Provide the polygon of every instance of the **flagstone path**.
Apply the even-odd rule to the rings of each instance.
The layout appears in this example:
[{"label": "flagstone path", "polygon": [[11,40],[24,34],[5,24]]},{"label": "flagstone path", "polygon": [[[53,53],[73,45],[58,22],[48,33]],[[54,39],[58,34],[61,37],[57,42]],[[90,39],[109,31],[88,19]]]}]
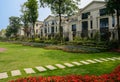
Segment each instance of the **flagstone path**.
[{"label": "flagstone path", "polygon": [[[85,65],[97,63],[100,63],[109,61],[113,61],[120,60],[120,57],[112,57],[110,58],[105,58],[93,59],[89,60],[91,59],[88,60],[76,61],[69,63],[57,64],[53,65],[39,66],[38,66],[34,68],[24,68],[25,73],[28,74],[36,73],[36,71],[34,69],[38,70],[39,72],[43,72],[51,70],[52,71],[53,70],[60,69],[64,69],[68,67],[72,67],[76,66]],[[18,76],[22,75],[21,71],[19,70],[13,70],[9,73],[11,73],[11,76],[15,77],[13,76]],[[10,74],[9,76],[7,72],[3,72],[5,73],[0,73],[0,79],[4,79],[10,77]]]}]

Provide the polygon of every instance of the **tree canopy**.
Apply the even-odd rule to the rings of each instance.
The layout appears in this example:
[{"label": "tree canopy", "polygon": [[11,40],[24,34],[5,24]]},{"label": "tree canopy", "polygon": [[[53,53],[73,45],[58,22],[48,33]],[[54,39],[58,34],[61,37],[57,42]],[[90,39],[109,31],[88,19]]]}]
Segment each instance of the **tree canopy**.
[{"label": "tree canopy", "polygon": [[60,33],[59,31],[60,37],[62,37],[62,28],[61,24],[62,20],[61,18],[62,14],[64,16],[68,16],[74,14],[78,9],[78,3],[81,1],[79,0],[40,0],[40,6],[44,7],[48,6],[51,10],[53,14],[59,16],[59,29]]},{"label": "tree canopy", "polygon": [[120,0],[105,0],[106,2],[106,7],[108,14],[113,14],[111,15],[116,14],[117,20],[117,24],[118,38],[118,44],[120,48],[120,17],[119,19],[120,15]]},{"label": "tree canopy", "polygon": [[23,24],[24,32],[26,37],[28,37],[28,36],[30,32],[28,31],[30,31],[29,28],[29,14],[28,10],[26,6],[26,1],[21,7],[21,13],[22,11],[21,20]]},{"label": "tree canopy", "polygon": [[27,11],[28,19],[30,24],[31,22],[32,26],[32,31],[31,32],[33,33],[32,38],[34,41],[35,37],[35,29],[34,31],[35,22],[37,21],[38,15],[38,7],[39,9],[38,5],[38,1],[36,0],[28,0],[25,4]]},{"label": "tree canopy", "polygon": [[12,34],[15,38],[21,25],[21,21],[19,17],[11,16],[9,19],[9,26],[7,28],[6,32],[6,36],[9,37],[10,37]]}]

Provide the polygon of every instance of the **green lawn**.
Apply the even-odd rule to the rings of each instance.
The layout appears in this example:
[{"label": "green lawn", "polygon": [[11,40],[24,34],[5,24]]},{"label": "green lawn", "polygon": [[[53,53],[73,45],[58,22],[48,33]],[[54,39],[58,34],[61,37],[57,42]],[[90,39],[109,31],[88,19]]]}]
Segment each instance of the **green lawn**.
[{"label": "green lawn", "polygon": [[0,42],[0,48],[4,48],[8,49],[4,52],[0,52],[0,73],[4,72],[8,72],[10,75],[10,71],[18,69],[22,71],[22,76],[14,77],[10,77],[7,79],[0,80],[0,82],[5,82],[9,80],[14,79],[21,77],[32,76],[37,76],[41,75],[43,76],[60,75],[78,74],[84,75],[85,74],[93,74],[98,75],[106,73],[110,73],[116,66],[120,64],[120,62],[119,60],[115,61],[111,61],[107,62],[93,64],[87,65],[77,66],[72,68],[68,68],[60,70],[60,69],[52,71],[48,71],[46,72],[40,73],[36,70],[34,70],[38,73],[34,74],[28,75],[22,70],[25,68],[33,68],[37,66],[45,66],[50,64],[53,65],[59,63],[61,63],[77,61],[89,59],[99,58],[114,57],[120,57],[120,53],[111,52],[93,53],[89,54],[77,53],[72,53],[64,52],[60,50],[47,50],[45,49],[32,47],[19,45],[17,44],[13,44]]}]

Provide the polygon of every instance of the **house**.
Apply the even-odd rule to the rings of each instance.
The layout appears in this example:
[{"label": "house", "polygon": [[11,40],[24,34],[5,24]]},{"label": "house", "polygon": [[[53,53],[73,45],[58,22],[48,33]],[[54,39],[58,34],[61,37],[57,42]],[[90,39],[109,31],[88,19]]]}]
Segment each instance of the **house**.
[{"label": "house", "polygon": [[3,28],[0,32],[0,37],[1,37],[5,38],[6,36],[5,37],[6,30],[4,29]]},{"label": "house", "polygon": [[114,15],[115,16],[107,15],[105,8],[106,10],[105,3],[104,1],[92,1],[92,2],[82,9],[80,11],[78,17],[79,24],[77,28],[81,28],[76,31],[80,34],[77,34],[82,37],[86,37],[93,38],[95,36],[96,32],[99,32],[100,36],[101,41],[102,40],[106,40],[110,38],[111,40],[113,39],[117,39],[117,35],[116,24],[117,23],[116,20],[116,16]]},{"label": "house", "polygon": [[[41,30],[40,35],[41,38],[44,37],[47,39],[49,39],[53,37],[58,34],[60,29],[59,28],[59,17],[57,16],[53,16],[49,15],[44,21],[42,26],[39,28],[41,29],[40,32]],[[65,21],[66,19],[63,15],[61,18],[62,20],[62,24],[61,22],[62,26],[61,24],[62,28],[62,32],[64,37],[64,33],[66,33],[67,29],[65,29],[65,24],[66,26]]]},{"label": "house", "polygon": [[35,35],[39,37],[40,35],[40,28],[43,24],[43,22],[41,21],[37,21],[35,24],[35,30],[34,28],[35,32]]},{"label": "house", "polygon": [[[36,21],[34,28],[35,32],[35,34],[38,38],[40,35],[40,28],[43,24],[43,22],[41,21]],[[25,30],[23,26],[22,25],[18,32],[19,37],[20,36],[24,36],[25,34]],[[31,37],[29,36],[33,34],[33,29],[32,31],[33,27],[32,24],[29,24],[29,26],[27,30],[28,30],[28,36]],[[30,32],[31,32],[31,33],[30,34]]]}]

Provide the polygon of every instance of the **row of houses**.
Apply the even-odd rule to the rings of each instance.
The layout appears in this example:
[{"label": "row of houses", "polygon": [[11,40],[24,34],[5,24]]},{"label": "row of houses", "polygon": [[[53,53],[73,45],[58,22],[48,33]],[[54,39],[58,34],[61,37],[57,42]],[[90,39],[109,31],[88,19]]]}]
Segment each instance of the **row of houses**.
[{"label": "row of houses", "polygon": [[[117,39],[118,36],[117,31],[117,22],[116,15],[110,16],[112,15],[107,15],[106,12],[105,2],[103,1],[93,1],[90,3],[85,7],[81,9],[80,9],[78,13],[74,15],[69,17],[63,16],[62,19],[62,30],[63,36],[64,38],[68,38],[70,42],[71,41],[74,40],[75,37],[79,37],[82,38],[87,37],[92,38],[97,34],[95,33],[99,33],[100,39],[102,40],[106,40],[108,39],[113,40]],[[39,36],[40,38],[44,37],[49,38],[53,37],[57,34],[58,34],[60,29],[59,28],[59,17],[55,16],[53,16],[49,15],[43,22],[41,21],[37,21],[35,25],[35,34]],[[20,35],[24,35],[24,31],[20,30]]]}]

